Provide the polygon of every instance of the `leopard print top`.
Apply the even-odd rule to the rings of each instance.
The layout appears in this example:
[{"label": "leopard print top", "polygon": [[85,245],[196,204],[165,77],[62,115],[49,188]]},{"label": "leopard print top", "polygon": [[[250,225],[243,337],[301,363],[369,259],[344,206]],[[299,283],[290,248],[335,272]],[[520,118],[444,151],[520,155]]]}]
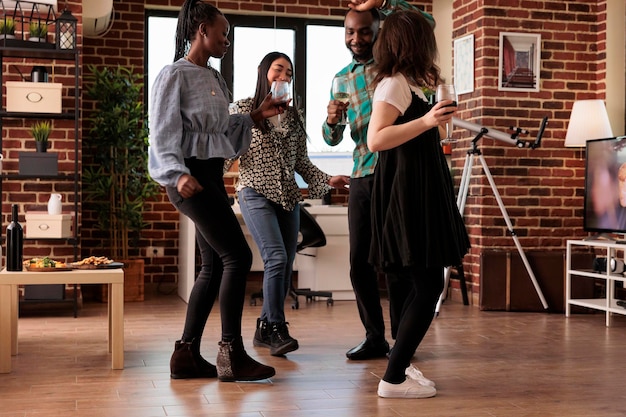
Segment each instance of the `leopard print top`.
[{"label": "leopard print top", "polygon": [[[286,128],[287,132],[281,132],[271,129],[265,134],[255,127],[252,128],[252,141],[249,150],[240,157],[237,190],[249,187],[289,211],[293,210],[299,202],[303,200],[302,193],[295,180],[295,172],[300,174],[309,187],[308,192],[310,198],[322,198],[331,188],[328,184],[331,176],[323,172],[310,161],[307,151],[307,135],[296,118],[303,119],[300,113],[289,107],[287,112],[283,114],[281,126]],[[231,113],[250,113],[252,109],[252,97],[235,102],[231,107]],[[268,119],[264,123],[272,123]]]}]

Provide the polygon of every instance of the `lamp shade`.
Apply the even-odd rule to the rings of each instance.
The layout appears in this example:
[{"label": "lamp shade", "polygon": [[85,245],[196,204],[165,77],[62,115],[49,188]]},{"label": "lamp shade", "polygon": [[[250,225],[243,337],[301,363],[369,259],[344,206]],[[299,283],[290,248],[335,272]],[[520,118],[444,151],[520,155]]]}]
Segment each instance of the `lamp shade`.
[{"label": "lamp shade", "polygon": [[574,102],[569,122],[565,140],[565,147],[585,147],[587,140],[613,137],[612,131],[604,102],[601,100],[583,100]]}]

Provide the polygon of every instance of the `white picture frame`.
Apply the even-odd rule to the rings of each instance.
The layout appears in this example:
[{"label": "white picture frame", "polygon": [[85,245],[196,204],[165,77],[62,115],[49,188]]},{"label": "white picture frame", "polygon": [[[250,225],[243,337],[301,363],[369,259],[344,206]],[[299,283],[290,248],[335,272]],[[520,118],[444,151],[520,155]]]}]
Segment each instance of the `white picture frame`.
[{"label": "white picture frame", "polygon": [[540,91],[540,74],[541,34],[505,32],[501,32],[499,38],[498,91],[529,91],[536,92]]},{"label": "white picture frame", "polygon": [[472,34],[454,40],[453,53],[454,51],[454,84],[457,95],[469,93],[474,91],[474,35]]}]

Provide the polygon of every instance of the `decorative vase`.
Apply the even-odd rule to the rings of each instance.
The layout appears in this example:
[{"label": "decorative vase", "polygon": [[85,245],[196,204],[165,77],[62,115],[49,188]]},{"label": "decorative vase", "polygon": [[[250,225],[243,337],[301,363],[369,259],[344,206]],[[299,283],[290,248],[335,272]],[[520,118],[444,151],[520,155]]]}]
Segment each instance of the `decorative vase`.
[{"label": "decorative vase", "polygon": [[49,216],[50,215],[58,215],[62,213],[62,198],[61,194],[55,193],[54,193],[50,196],[47,207]]}]

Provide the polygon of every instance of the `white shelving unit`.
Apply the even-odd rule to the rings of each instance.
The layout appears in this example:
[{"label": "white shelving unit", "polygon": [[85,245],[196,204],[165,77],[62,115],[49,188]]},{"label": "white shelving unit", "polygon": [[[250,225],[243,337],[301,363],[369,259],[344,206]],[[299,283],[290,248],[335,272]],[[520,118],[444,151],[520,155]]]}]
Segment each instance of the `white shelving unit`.
[{"label": "white shelving unit", "polygon": [[[611,273],[609,266],[606,272],[596,272],[591,269],[572,269],[571,264],[572,256],[572,251],[576,246],[581,246],[595,249],[599,256],[606,256],[607,261],[613,258],[624,260],[625,258],[626,244],[618,243],[607,240],[591,240],[587,241],[579,240],[567,240],[566,263],[566,304],[565,313],[569,318],[572,305],[579,306],[604,311],[606,315],[606,327],[610,326],[612,313],[626,315],[626,309],[617,305],[615,297],[615,283],[618,282],[626,283],[626,277],[622,274]],[[572,286],[571,284],[572,276],[583,277],[590,279],[601,279],[605,281],[605,298],[580,299],[571,299],[571,292]]]}]

